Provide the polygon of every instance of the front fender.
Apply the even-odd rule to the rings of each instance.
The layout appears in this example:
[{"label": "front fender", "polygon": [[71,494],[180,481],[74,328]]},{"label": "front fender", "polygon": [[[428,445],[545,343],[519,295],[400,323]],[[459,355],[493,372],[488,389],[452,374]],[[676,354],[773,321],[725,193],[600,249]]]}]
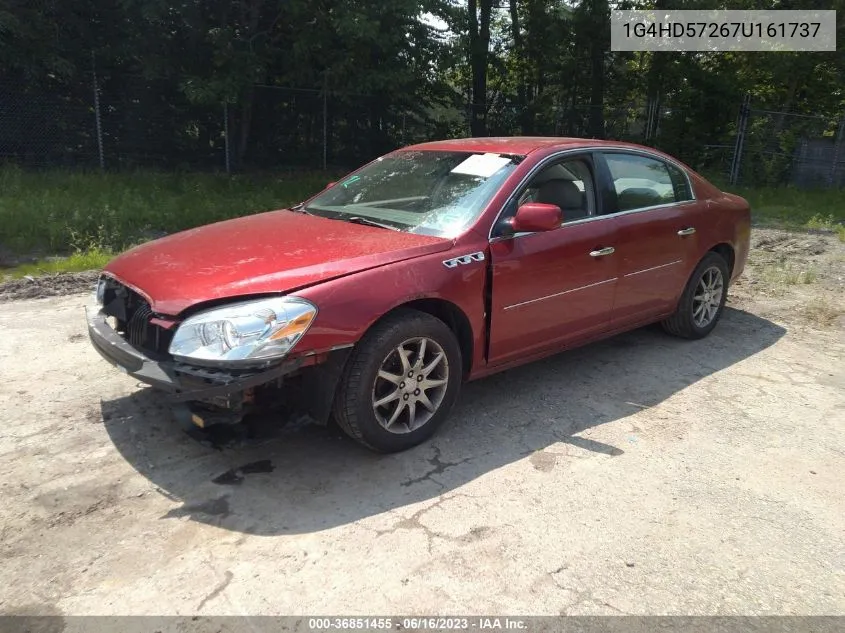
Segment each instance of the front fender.
[{"label": "front fender", "polygon": [[[483,249],[466,247],[421,257],[357,273],[310,287],[294,294],[313,302],[318,308],[318,316],[301,341],[297,344],[295,354],[326,351],[355,344],[376,321],[395,308],[419,299],[438,299],[452,303],[465,314],[472,330],[475,353],[472,365],[483,359],[485,333],[484,294],[489,256]],[[463,257],[475,252],[484,252],[484,259]],[[443,263],[457,258],[462,260],[452,267]]]}]

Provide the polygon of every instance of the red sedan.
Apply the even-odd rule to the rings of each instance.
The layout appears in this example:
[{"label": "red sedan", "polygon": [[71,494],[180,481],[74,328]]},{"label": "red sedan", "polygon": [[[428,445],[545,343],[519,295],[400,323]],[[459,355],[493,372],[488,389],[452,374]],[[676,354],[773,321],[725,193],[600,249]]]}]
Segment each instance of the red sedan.
[{"label": "red sedan", "polygon": [[625,143],[578,139],[517,137],[450,140],[411,146],[374,160],[300,205],[187,230],[137,247],[110,262],[97,287],[98,306],[88,312],[89,334],[98,352],[133,377],[169,393],[199,426],[238,422],[251,411],[278,403],[283,398],[304,408],[319,424],[333,420],[353,438],[378,451],[404,450],[430,437],[450,413],[462,383],[653,322],[661,322],[669,333],[692,340],[709,335],[721,316],[730,282],[742,272],[749,248],[750,212],[745,199],[725,193],[676,160],[653,149]]}]

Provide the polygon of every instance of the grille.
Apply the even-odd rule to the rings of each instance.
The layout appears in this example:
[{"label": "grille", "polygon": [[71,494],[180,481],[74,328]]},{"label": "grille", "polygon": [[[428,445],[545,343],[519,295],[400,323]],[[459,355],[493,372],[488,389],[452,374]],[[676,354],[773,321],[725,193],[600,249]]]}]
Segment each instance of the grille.
[{"label": "grille", "polygon": [[126,339],[133,345],[143,348],[147,347],[148,332],[150,325],[149,321],[153,313],[148,303],[143,299],[139,304],[134,312],[129,319],[126,329]]},{"label": "grille", "polygon": [[173,335],[173,331],[150,322],[154,314],[149,304],[142,296],[126,286],[110,278],[105,278],[105,287],[103,295],[103,310],[107,315],[115,317],[117,324],[116,330],[133,346],[153,357],[167,356],[168,349]]}]

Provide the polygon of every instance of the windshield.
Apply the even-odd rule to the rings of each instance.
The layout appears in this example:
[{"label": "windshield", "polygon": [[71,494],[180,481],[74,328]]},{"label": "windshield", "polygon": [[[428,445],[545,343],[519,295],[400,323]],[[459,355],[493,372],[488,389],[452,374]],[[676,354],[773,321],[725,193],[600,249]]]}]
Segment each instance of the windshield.
[{"label": "windshield", "polygon": [[304,209],[308,213],[329,218],[375,224],[408,232],[451,238],[458,236],[476,219],[519,161],[519,157],[498,154],[446,151],[399,151],[378,159],[311,200]]}]

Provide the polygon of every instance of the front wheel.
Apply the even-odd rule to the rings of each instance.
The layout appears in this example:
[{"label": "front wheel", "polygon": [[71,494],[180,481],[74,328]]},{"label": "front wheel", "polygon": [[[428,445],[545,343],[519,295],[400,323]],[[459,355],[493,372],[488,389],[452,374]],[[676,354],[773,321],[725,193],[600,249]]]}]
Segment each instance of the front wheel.
[{"label": "front wheel", "polygon": [[679,302],[676,312],[662,323],[663,328],[669,333],[683,338],[698,339],[705,337],[713,330],[722,314],[727,295],[729,275],[727,264],[722,256],[714,252],[708,252],[698,265],[691,276]]},{"label": "front wheel", "polygon": [[374,326],[360,341],[349,360],[335,397],[334,417],[340,427],[354,439],[375,450],[382,452],[396,452],[410,448],[429,438],[447,417],[457,397],[462,377],[462,360],[460,348],[454,335],[445,323],[428,314],[412,310],[401,310]]}]

